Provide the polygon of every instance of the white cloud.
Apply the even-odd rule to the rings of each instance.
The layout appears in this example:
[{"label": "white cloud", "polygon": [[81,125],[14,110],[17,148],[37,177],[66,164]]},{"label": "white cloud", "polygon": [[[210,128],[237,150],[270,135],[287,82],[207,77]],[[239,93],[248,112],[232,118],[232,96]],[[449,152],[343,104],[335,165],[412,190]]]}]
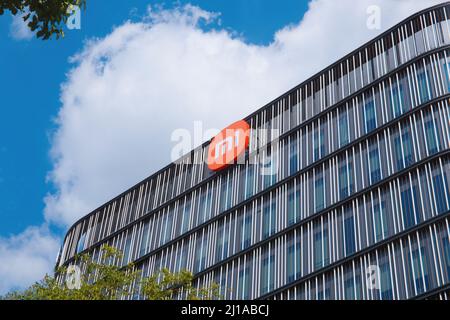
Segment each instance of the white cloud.
[{"label": "white cloud", "polygon": [[12,22],[10,26],[10,35],[13,39],[18,40],[30,40],[33,38],[34,34],[29,28],[27,25],[27,22],[24,22],[23,19],[24,14],[22,14],[18,13],[18,14],[12,17]]},{"label": "white cloud", "polygon": [[39,227],[30,227],[20,234],[5,238],[0,237],[0,296],[11,290],[24,288],[41,279],[47,273],[51,273],[54,266],[60,243],[59,239],[51,234],[46,226]]},{"label": "white cloud", "polygon": [[[376,35],[383,30],[369,30],[366,26],[368,5],[379,5],[382,11],[381,28],[386,29],[416,11],[440,2],[433,0],[314,0],[302,20],[277,32],[272,43],[266,46],[252,45],[234,36],[217,25],[215,30],[203,31],[199,23],[213,23],[217,15],[189,5],[172,11],[149,10],[147,17],[140,23],[126,22],[104,38],[90,41],[74,60],[74,66],[62,87],[61,98],[62,106],[57,119],[58,128],[53,138],[51,153],[54,167],[48,177],[57,191],[47,196],[45,212],[47,222],[67,226],[99,205],[169,162],[171,149],[174,145],[170,140],[172,131],[177,128],[192,128],[194,120],[202,120],[205,128],[220,128],[245,116]],[[15,287],[25,286],[52,270],[59,241],[44,228],[30,228],[18,236],[0,239],[0,293]]]}]

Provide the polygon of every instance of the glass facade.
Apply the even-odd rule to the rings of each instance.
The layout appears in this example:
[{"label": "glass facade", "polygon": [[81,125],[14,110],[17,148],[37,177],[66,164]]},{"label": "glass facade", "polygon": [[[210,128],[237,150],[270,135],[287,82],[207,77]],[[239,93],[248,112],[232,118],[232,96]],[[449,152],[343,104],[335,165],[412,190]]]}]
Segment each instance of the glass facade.
[{"label": "glass facade", "polygon": [[197,286],[218,283],[226,299],[370,299],[447,298],[450,281],[450,151],[450,4],[442,4],[414,15],[246,118],[251,127],[250,145],[243,162],[217,172],[210,171],[205,163],[208,147],[206,143],[178,161],[168,166],[75,223],[68,231],[58,259],[58,266],[70,265],[78,252],[90,252],[97,256],[101,245],[106,243],[124,251],[123,264],[133,261],[144,277],[166,267],[173,271],[192,270]]}]

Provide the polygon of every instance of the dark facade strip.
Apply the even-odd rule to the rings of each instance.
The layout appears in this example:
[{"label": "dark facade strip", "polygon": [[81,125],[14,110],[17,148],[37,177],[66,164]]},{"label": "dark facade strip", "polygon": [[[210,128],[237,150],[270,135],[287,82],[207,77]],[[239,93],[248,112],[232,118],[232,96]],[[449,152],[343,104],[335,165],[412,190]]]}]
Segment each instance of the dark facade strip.
[{"label": "dark facade strip", "polygon": [[[325,69],[324,69],[279,97],[275,99],[246,118],[249,119],[259,113],[271,106],[277,101],[286,97],[294,91],[312,81],[358,52],[385,37],[394,30],[409,21],[425,13],[439,8],[443,8],[450,4],[450,2],[446,2],[422,11],[404,20],[388,30],[376,38],[368,42]],[[415,62],[425,57],[437,52],[442,51],[450,47],[446,45],[433,50],[428,51],[422,54],[392,70],[383,76],[350,95],[340,100],[334,105],[329,107],[325,110],[306,120],[298,126],[284,133],[280,138],[283,138],[316,120],[331,111],[336,109],[342,104],[360,94],[369,88],[388,78],[397,72],[409,66]],[[149,177],[133,186],[127,190],[93,211],[77,221],[69,228],[67,234],[75,228],[78,224],[87,219],[109,204],[137,188],[151,179],[160,174],[175,164],[171,163],[162,169],[157,171]],[[197,188],[202,186],[213,179],[216,175],[215,173],[200,183],[184,191],[177,196],[163,204],[159,207],[146,214],[146,216],[175,201]],[[208,141],[198,148],[205,148],[209,143]],[[266,146],[268,146],[273,142],[269,142]],[[195,151],[194,149],[191,153]]]},{"label": "dark facade strip", "polygon": [[[144,260],[150,256],[168,247],[186,237],[211,224],[229,214],[251,203],[257,199],[266,195],[283,185],[297,178],[306,172],[311,170],[316,167],[320,166],[324,163],[337,155],[350,149],[363,141],[375,136],[387,128],[395,125],[402,120],[407,118],[413,114],[417,113],[431,105],[445,100],[450,98],[450,94],[446,94],[421,105],[411,110],[377,128],[368,134],[364,135],[350,143],[343,148],[337,150],[304,168],[296,173],[281,180],[269,187],[245,200],[233,207],[226,210],[176,238],[166,243],[162,246],[138,259],[136,263]],[[412,170],[417,167],[442,155],[449,151],[443,151],[414,164],[391,176],[358,192],[353,194],[349,197],[331,205],[320,211],[306,218],[297,224],[290,227],[294,227],[317,217],[328,211],[338,207],[369,191],[378,187]],[[137,224],[146,219],[152,214],[160,210],[184,195],[182,194],[172,200],[144,215],[131,223],[109,235],[88,248],[82,251],[81,254],[86,253],[96,247],[101,245],[121,233],[125,230]],[[72,262],[75,258],[73,257],[64,262],[64,264]]]},{"label": "dark facade strip", "polygon": [[449,284],[442,286],[426,292],[424,293],[411,298],[410,300],[424,300],[436,297],[437,296],[442,293],[447,292],[445,291],[450,290],[450,284]]},{"label": "dark facade strip", "polygon": [[450,210],[445,213],[440,215],[422,222],[411,228],[398,233],[391,237],[383,240],[376,244],[361,250],[352,255],[348,256],[325,267],[311,273],[307,275],[273,291],[265,295],[259,297],[256,299],[264,300],[290,289],[301,283],[333,269],[339,266],[351,261],[356,258],[363,256],[388,244],[404,237],[415,232],[425,229],[429,226],[433,224],[438,222],[443,221],[450,216]]}]

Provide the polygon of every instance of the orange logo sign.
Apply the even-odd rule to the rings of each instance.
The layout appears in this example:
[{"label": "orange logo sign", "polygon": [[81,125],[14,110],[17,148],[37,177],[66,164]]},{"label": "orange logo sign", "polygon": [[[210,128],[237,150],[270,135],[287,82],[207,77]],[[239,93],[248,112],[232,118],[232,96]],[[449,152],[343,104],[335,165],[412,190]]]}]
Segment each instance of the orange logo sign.
[{"label": "orange logo sign", "polygon": [[214,137],[209,146],[207,163],[209,168],[214,171],[218,171],[235,162],[240,155],[247,149],[249,144],[250,128],[249,124],[245,121],[241,120],[229,126],[223,130],[215,137]]}]

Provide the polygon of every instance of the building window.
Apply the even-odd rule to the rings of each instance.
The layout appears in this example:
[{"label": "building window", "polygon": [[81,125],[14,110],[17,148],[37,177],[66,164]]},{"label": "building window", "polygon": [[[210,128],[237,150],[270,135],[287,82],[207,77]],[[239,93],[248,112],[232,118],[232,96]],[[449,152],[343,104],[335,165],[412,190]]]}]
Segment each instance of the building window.
[{"label": "building window", "polygon": [[228,244],[227,240],[227,235],[225,231],[225,227],[224,222],[220,222],[218,228],[217,234],[216,251],[216,263],[222,261],[226,257],[226,253]]},{"label": "building window", "polygon": [[122,265],[126,265],[128,262],[130,258],[131,240],[131,232],[128,232],[128,233],[125,239],[125,243],[123,251],[123,254]]},{"label": "building window", "polygon": [[246,192],[245,190],[246,199],[251,198],[249,197],[253,196],[254,180],[254,166],[251,164],[249,164],[247,168],[246,177]]},{"label": "building window", "polygon": [[355,299],[360,300],[362,299],[362,280],[363,282],[361,275],[358,270],[354,270],[356,271],[355,278],[355,293],[356,291]]},{"label": "building window", "polygon": [[223,248],[223,241],[224,235],[223,228],[224,230],[223,222],[220,222],[218,227],[217,228],[217,232],[216,251],[216,263],[222,261],[223,259],[223,254],[222,256]]},{"label": "building window", "polygon": [[422,265],[420,255],[420,253],[418,249],[416,249],[412,251],[412,257],[413,277],[415,282],[417,293],[418,294],[425,292],[426,288],[424,288],[424,284],[422,270]]},{"label": "building window", "polygon": [[413,204],[411,191],[408,187],[408,189],[402,192],[401,195],[403,216],[403,220],[405,228],[406,230],[416,224],[415,219]]},{"label": "building window", "polygon": [[301,244],[301,240],[300,233],[297,233],[297,240],[295,244],[295,251],[296,269],[296,279],[298,279],[301,277],[302,273],[302,257]]},{"label": "building window", "polygon": [[314,234],[314,270],[316,270],[322,267],[323,266],[322,247],[322,239],[321,228],[319,227],[317,231]]},{"label": "building window", "polygon": [[392,293],[392,289],[390,276],[390,272],[389,263],[387,262],[381,265],[380,269],[381,275],[380,274],[381,291],[381,295],[383,300],[392,300],[393,298]]},{"label": "building window", "polygon": [[251,213],[247,213],[244,220],[243,233],[244,231],[243,244],[243,249],[248,248],[251,244],[251,235],[252,221],[252,217]]},{"label": "building window", "polygon": [[433,184],[436,203],[436,209],[438,214],[440,214],[445,213],[448,209],[447,210],[446,197],[446,193],[444,184],[443,179],[441,174],[439,174],[433,177]]},{"label": "building window", "polygon": [[323,124],[320,128],[318,126],[314,131],[314,161],[318,160],[325,155],[325,143],[324,139],[325,133],[325,128]]},{"label": "building window", "polygon": [[444,63],[444,72],[447,83],[447,87],[449,93],[450,91],[450,63]]},{"label": "building window", "polygon": [[366,133],[368,133],[376,129],[376,121],[375,106],[374,102],[371,98],[366,104],[364,110],[365,115],[365,119]]},{"label": "building window", "polygon": [[274,274],[274,255],[267,255],[267,252],[266,254],[267,256],[262,259],[261,281],[261,295],[262,295],[269,292],[273,290]]},{"label": "building window", "polygon": [[184,242],[183,246],[182,244],[181,257],[179,267],[178,271],[179,270],[181,270],[186,269],[187,263],[187,259],[189,252],[188,254],[189,246],[189,240],[185,242]]},{"label": "building window", "polygon": [[429,155],[430,155],[434,154],[438,152],[438,147],[436,139],[436,135],[435,133],[434,126],[432,118],[428,119],[425,123],[425,127],[427,142],[428,149]]},{"label": "building window", "polygon": [[424,286],[424,291],[428,290],[430,288],[429,279],[429,265],[431,269],[431,265],[429,259],[431,259],[430,252],[427,255],[427,250],[431,251],[431,248],[422,246],[420,248],[420,253],[422,258],[422,262],[423,270],[422,270]]},{"label": "building window", "polygon": [[194,264],[194,270],[196,273],[200,272],[204,269],[206,260],[206,254],[205,250],[206,246],[204,243],[204,237],[202,236],[198,236],[195,251],[196,252]]},{"label": "building window", "polygon": [[317,161],[320,157],[320,144],[319,129],[316,128],[314,131],[314,161]]},{"label": "building window", "polygon": [[341,200],[349,196],[348,177],[348,168],[346,162],[339,167],[339,176],[340,196],[340,200]]},{"label": "building window", "polygon": [[205,221],[211,217],[212,202],[213,194],[212,188],[211,186],[207,192],[207,193],[205,201],[206,202],[204,206],[204,221]]},{"label": "building window", "polygon": [[287,271],[287,282],[290,283],[294,281],[295,279],[295,245],[296,244],[292,243],[288,246],[287,251],[287,265],[286,263]]},{"label": "building window", "polygon": [[381,214],[380,206],[378,203],[373,206],[373,214],[375,225],[375,242],[377,242],[383,239],[383,223],[386,221],[383,221],[383,218]]},{"label": "building window", "polygon": [[349,143],[348,121],[348,116],[346,112],[342,112],[339,117],[339,137],[340,147],[341,147]]},{"label": "building window", "polygon": [[228,298],[230,293],[228,289],[227,291],[227,281],[228,279],[227,274],[229,273],[224,270],[217,274],[220,274],[220,277],[218,282],[217,282],[219,285],[220,296],[224,297],[225,299]]},{"label": "building window", "polygon": [[355,238],[354,219],[352,215],[345,219],[344,226],[345,238],[345,242],[346,256],[348,256],[354,253],[356,249],[355,246]]},{"label": "building window", "polygon": [[397,135],[394,139],[394,145],[395,155],[397,167],[397,171],[399,171],[403,169],[404,167],[403,160],[403,156],[402,145],[401,140],[399,135]]},{"label": "building window", "polygon": [[302,218],[302,206],[303,202],[301,200],[300,202],[301,196],[301,191],[299,187],[298,187],[296,191],[296,202],[295,200],[296,206],[296,222],[300,221]]},{"label": "building window", "polygon": [[402,102],[403,94],[403,89],[401,84],[399,83],[394,83],[392,86],[392,91],[391,102],[393,109],[394,118],[400,116],[403,112],[402,107],[403,109],[403,100]]},{"label": "building window", "polygon": [[263,211],[263,237],[264,239],[275,233],[276,227],[276,206],[275,202],[270,203],[268,202],[264,204]]},{"label": "building window", "polygon": [[412,190],[413,194],[415,210],[416,214],[415,216],[418,224],[419,223],[422,221],[422,215],[423,211],[421,203],[419,188],[417,184],[413,184]]},{"label": "building window", "polygon": [[329,264],[329,243],[328,228],[328,224],[326,223],[324,223],[323,230],[323,265],[325,266]]},{"label": "building window", "polygon": [[420,73],[419,71],[418,77],[419,91],[421,99],[421,103],[424,103],[430,100],[430,95],[429,95],[427,79],[425,71],[421,71]]},{"label": "building window", "polygon": [[189,229],[189,222],[191,214],[190,215],[191,209],[191,200],[186,200],[182,211],[182,215],[181,232],[182,234],[188,231]]},{"label": "building window", "polygon": [[86,231],[82,233],[78,241],[77,246],[77,251],[76,249],[77,254],[83,251],[85,247],[85,241],[87,232]]},{"label": "building window", "polygon": [[169,210],[169,211],[166,215],[165,227],[163,231],[164,239],[164,243],[165,243],[169,242],[172,238],[172,229],[174,217],[174,213],[173,210]]},{"label": "building window", "polygon": [[353,167],[353,162],[351,158],[349,158],[347,169],[348,173],[349,189],[349,193],[350,195],[354,193],[354,184]]},{"label": "building window", "polygon": [[265,159],[265,163],[262,164],[262,168],[261,172],[264,183],[264,188],[268,188],[276,182],[277,163],[276,154],[267,154],[266,158]]},{"label": "building window", "polygon": [[291,190],[288,195],[287,213],[288,217],[288,222],[287,220],[288,226],[289,226],[295,223],[296,217],[296,213],[295,211],[296,207],[295,191],[293,190]]},{"label": "building window", "polygon": [[222,212],[230,208],[231,206],[232,194],[230,185],[229,180],[227,176],[223,176],[222,179],[223,179],[221,185],[220,202],[221,206],[220,207],[221,212]]},{"label": "building window", "polygon": [[381,175],[380,162],[378,150],[375,145],[375,147],[372,147],[370,152],[369,153],[370,165],[370,169],[371,183],[373,184],[381,180]]},{"label": "building window", "polygon": [[325,201],[324,197],[325,195],[324,184],[324,180],[321,174],[316,178],[315,185],[315,212],[317,212],[325,208]]},{"label": "building window", "polygon": [[143,232],[142,236],[141,241],[139,252],[139,257],[141,257],[146,254],[147,254],[149,250],[148,249],[149,230],[150,225],[149,221],[145,221],[143,225]]},{"label": "building window", "polygon": [[298,158],[297,145],[297,141],[296,139],[292,139],[290,143],[290,155],[289,159],[290,171],[290,176],[298,171]]},{"label": "building window", "polygon": [[198,224],[202,224],[204,222],[209,218],[209,214],[211,207],[211,191],[210,189],[207,191],[203,191],[200,197],[199,202],[198,223]]},{"label": "building window", "polygon": [[404,130],[408,130],[408,131],[405,131],[402,136],[403,141],[403,145],[405,161],[405,165],[408,166],[412,165],[414,161],[413,156],[413,148],[410,131],[409,131],[409,127],[408,129],[405,128]]},{"label": "building window", "polygon": [[245,268],[241,268],[239,272],[239,289],[241,293],[241,295],[237,298],[246,300],[250,299],[251,287],[251,283],[250,268],[251,267],[247,266]]},{"label": "building window", "polygon": [[354,280],[352,276],[348,276],[344,283],[345,289],[345,299],[348,300],[354,300]]},{"label": "building window", "polygon": [[448,236],[445,235],[441,240],[443,245],[443,252],[444,262],[446,267],[447,273],[447,282],[450,282],[450,241],[448,237]]}]

